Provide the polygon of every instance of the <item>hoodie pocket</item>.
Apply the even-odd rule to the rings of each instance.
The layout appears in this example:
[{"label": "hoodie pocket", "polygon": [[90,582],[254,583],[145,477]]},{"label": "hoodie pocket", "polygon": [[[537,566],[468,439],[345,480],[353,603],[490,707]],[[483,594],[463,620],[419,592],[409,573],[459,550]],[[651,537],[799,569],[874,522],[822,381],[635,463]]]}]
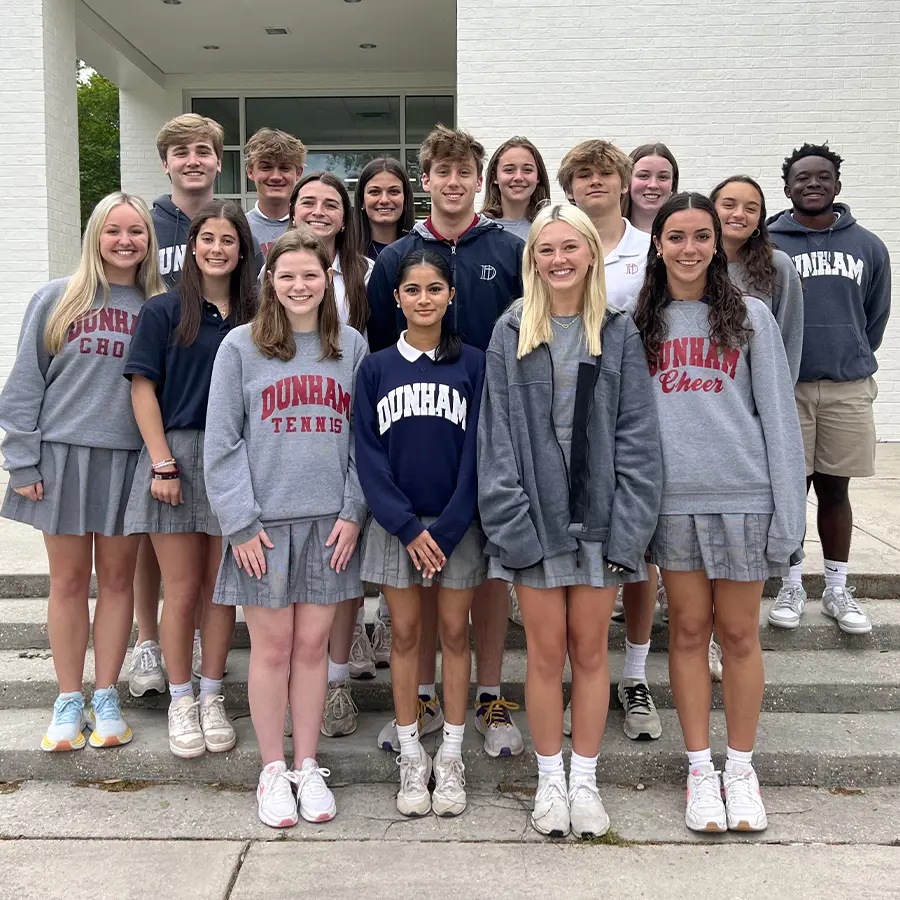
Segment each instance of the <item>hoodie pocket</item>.
[{"label": "hoodie pocket", "polygon": [[836,359],[850,360],[853,356],[863,360],[868,359],[871,352],[864,338],[855,325],[848,323],[825,325],[805,324],[804,329],[804,350],[820,358],[827,355]]}]

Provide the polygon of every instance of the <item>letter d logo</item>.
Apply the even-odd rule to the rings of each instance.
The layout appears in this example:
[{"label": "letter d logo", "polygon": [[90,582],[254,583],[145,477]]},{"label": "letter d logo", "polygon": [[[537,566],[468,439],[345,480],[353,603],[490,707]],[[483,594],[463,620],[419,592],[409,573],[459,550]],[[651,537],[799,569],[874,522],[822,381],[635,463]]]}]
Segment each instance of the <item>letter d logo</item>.
[{"label": "letter d logo", "polygon": [[482,265],[480,279],[484,281],[490,281],[494,279],[498,271],[492,265]]}]

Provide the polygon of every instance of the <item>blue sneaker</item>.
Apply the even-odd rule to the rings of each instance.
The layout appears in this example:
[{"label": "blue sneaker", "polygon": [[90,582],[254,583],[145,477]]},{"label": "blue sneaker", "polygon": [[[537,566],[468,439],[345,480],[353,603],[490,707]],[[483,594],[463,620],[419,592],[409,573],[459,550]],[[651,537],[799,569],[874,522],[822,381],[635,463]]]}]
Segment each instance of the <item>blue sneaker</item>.
[{"label": "blue sneaker", "polygon": [[96,689],[93,695],[91,708],[88,714],[89,725],[93,729],[90,739],[91,746],[98,748],[119,746],[130,742],[133,736],[132,732],[122,716],[119,697],[116,688],[113,686],[105,689]]},{"label": "blue sneaker", "polygon": [[58,752],[82,749],[86,743],[83,730],[87,723],[84,711],[84,698],[81,692],[66,694],[60,694],[54,704],[52,720],[41,742],[41,749],[48,752]]}]

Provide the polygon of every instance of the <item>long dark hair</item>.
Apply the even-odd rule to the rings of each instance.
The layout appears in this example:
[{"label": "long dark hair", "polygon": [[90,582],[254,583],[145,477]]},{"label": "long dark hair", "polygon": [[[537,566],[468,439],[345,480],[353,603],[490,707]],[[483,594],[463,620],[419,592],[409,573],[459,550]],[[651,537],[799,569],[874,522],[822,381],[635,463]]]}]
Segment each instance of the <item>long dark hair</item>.
[{"label": "long dark hair", "polygon": [[485,200],[481,211],[483,215],[496,219],[503,218],[502,200],[497,179],[497,172],[501,156],[510,149],[519,148],[527,150],[534,159],[538,175],[538,180],[534,192],[530,198],[525,217],[532,222],[540,209],[549,202],[551,194],[549,174],[541,154],[531,141],[521,136],[514,136],[500,145],[490,159],[485,176]]},{"label": "long dark hair", "polygon": [[[638,146],[629,154],[634,164],[649,156],[658,156],[665,159],[672,166],[672,195],[678,192],[679,176],[679,166],[671,150],[664,143],[656,142]],[[629,189],[622,197],[622,213],[624,217],[630,220],[631,212],[631,189],[629,184]]]},{"label": "long dark hair", "polygon": [[644,283],[638,296],[634,320],[641,334],[646,356],[651,365],[661,365],[660,351],[668,333],[664,309],[669,298],[667,272],[662,256],[657,253],[655,243],[661,240],[666,222],[673,214],[690,209],[702,210],[710,216],[716,240],[716,248],[706,274],[706,295],[709,306],[709,337],[716,345],[736,348],[748,342],[753,330],[746,324],[747,310],[743,295],[729,277],[727,256],[722,245],[721,225],[712,201],[701,193],[674,194],[658,212],[653,223]]},{"label": "long dark hair", "polygon": [[400,218],[396,224],[398,238],[411,231],[415,222],[413,193],[407,173],[398,161],[389,157],[379,157],[374,159],[363,168],[357,184],[353,202],[354,213],[352,226],[356,229],[358,246],[366,253],[372,242],[371,227],[368,216],[365,211],[364,202],[366,186],[373,177],[382,173],[387,173],[395,177],[400,181],[403,191],[403,210]]},{"label": "long dark hair", "polygon": [[[396,288],[398,292],[404,279],[412,268],[419,266],[429,266],[436,270],[440,278],[447,284],[448,288],[453,288],[453,280],[450,268],[443,256],[432,249],[420,249],[409,252],[401,261],[397,275]],[[452,318],[446,311],[441,322],[441,334],[439,343],[435,353],[435,363],[452,363],[458,360],[461,354],[462,343],[453,326]]]},{"label": "long dark hair", "polygon": [[255,250],[249,223],[242,209],[231,200],[213,200],[202,207],[191,221],[179,287],[181,307],[178,341],[182,346],[190,346],[196,340],[203,314],[203,302],[202,275],[194,255],[198,235],[207,221],[213,218],[223,218],[233,226],[238,236],[239,258],[237,265],[231,273],[230,286],[230,322],[235,326],[242,325],[252,320],[257,308],[257,297],[255,263]]},{"label": "long dark hair", "polygon": [[764,194],[756,180],[747,175],[734,175],[720,182],[711,193],[710,198],[714,205],[719,194],[728,184],[737,182],[747,184],[756,190],[760,198],[759,222],[755,231],[741,247],[738,253],[739,261],[745,266],[748,275],[747,284],[748,293],[758,292],[770,296],[774,293],[776,271],[773,259],[774,246],[770,238],[766,223],[767,213]]},{"label": "long dark hair", "polygon": [[368,266],[357,232],[353,225],[353,212],[349,195],[342,181],[330,172],[314,172],[304,176],[295,186],[290,197],[290,226],[296,228],[295,209],[297,199],[303,187],[313,181],[317,181],[334,189],[341,196],[344,223],[342,228],[335,236],[335,249],[340,258],[340,265],[349,311],[348,324],[361,333],[365,330],[368,321],[369,311],[366,289],[366,277]]}]

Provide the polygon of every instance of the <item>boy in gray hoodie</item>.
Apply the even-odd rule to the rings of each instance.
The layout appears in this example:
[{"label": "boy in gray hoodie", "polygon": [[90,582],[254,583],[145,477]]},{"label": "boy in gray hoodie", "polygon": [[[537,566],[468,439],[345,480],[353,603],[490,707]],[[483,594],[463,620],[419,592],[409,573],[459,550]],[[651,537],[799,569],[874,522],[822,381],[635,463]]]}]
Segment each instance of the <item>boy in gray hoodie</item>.
[{"label": "boy in gray hoodie", "polygon": [[[856,223],[847,205],[834,202],[841,190],[840,171],[842,158],[826,145],[804,144],[785,159],[783,167],[784,190],[793,207],[770,220],[769,229],[773,242],[791,257],[804,287],[804,337],[798,382],[795,392],[804,441],[807,488],[813,484],[818,501],[818,528],[823,550],[826,587],[822,599],[822,612],[836,619],[841,630],[851,633],[868,633],[872,625],[846,586],[852,524],[852,514],[848,491],[850,478],[873,476],[876,439],[872,404],[878,392],[873,376],[877,368],[875,354],[882,341],[890,311],[890,257],[882,240]],[[801,582],[802,564],[791,567],[768,620],[777,627],[797,628],[807,598]]]}]

